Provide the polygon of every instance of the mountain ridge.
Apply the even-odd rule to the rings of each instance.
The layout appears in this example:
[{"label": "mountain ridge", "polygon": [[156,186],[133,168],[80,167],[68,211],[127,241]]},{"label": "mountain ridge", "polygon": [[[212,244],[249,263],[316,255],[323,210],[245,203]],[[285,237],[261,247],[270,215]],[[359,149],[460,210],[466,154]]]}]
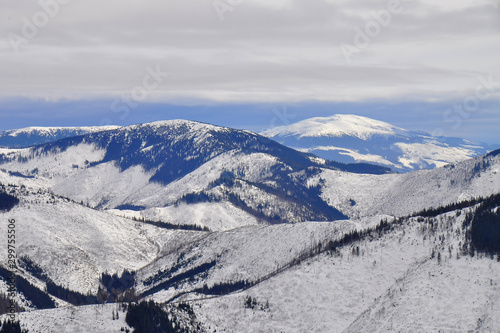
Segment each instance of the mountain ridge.
[{"label": "mountain ridge", "polygon": [[[173,317],[182,307],[190,317],[180,317],[192,332],[301,331],[376,331],[386,327],[390,331],[429,331],[431,327],[467,331],[484,324],[483,331],[498,330],[499,268],[493,254],[480,252],[493,243],[481,231],[495,232],[495,219],[486,224],[474,217],[478,212],[493,219],[500,215],[500,150],[435,169],[410,172],[377,174],[348,172],[347,167],[287,147],[251,132],[180,120],[144,124],[68,138],[24,149],[1,150],[0,155],[0,184],[0,191],[15,199],[0,214],[3,221],[16,219],[16,249],[23,259],[18,279],[34,285],[38,293],[24,287],[17,290],[15,301],[29,311],[19,314],[22,326],[34,332],[101,331],[127,330],[125,309],[118,318],[119,303],[92,305],[106,302],[155,300]],[[211,231],[166,229],[152,221],[208,227]],[[40,310],[31,302],[40,293],[54,301],[56,309]],[[0,297],[8,287],[5,273],[0,278]],[[7,244],[3,241],[0,259],[7,262]],[[2,232],[7,233],[7,223],[1,223]]]},{"label": "mountain ridge", "polygon": [[[102,209],[114,209],[118,207],[141,206],[167,215],[174,214],[174,205],[184,202],[189,204],[212,202],[231,211],[228,215],[236,216],[249,214],[268,222],[301,221],[312,219],[325,220],[339,219],[345,216],[323,202],[316,188],[307,187],[304,177],[298,176],[301,172],[312,172],[319,166],[333,168],[315,157],[297,151],[254,133],[186,120],[169,120],[130,126],[68,138],[0,155],[0,167],[47,183],[57,193]],[[337,163],[335,169],[350,168]],[[235,214],[232,207],[243,213]],[[365,166],[365,172],[369,172],[369,166]],[[372,170],[383,170],[375,166]],[[263,198],[274,198],[271,202]]]},{"label": "mountain ridge", "polygon": [[0,147],[11,148],[24,148],[55,141],[65,138],[103,131],[111,130],[120,128],[120,126],[92,126],[70,127],[44,127],[34,126],[18,129],[8,130],[0,132]]},{"label": "mountain ridge", "polygon": [[340,137],[346,135],[355,136],[361,139],[367,139],[376,134],[381,135],[385,134],[409,136],[411,132],[407,130],[397,127],[388,123],[361,116],[350,114],[337,114],[327,117],[315,117],[306,119],[290,125],[277,127],[260,133],[268,137],[290,135],[299,135],[299,138],[308,137],[328,136],[333,137]]},{"label": "mountain ridge", "polygon": [[301,151],[312,153],[324,159],[338,161],[344,163],[362,162],[375,164],[391,168],[395,172],[408,172],[420,169],[429,169],[483,155],[496,147],[459,138],[453,138],[435,137],[423,131],[411,131],[380,121],[361,116],[345,114],[339,114],[328,117],[317,117],[306,119],[290,125],[281,126],[262,132],[261,134],[288,146]]}]

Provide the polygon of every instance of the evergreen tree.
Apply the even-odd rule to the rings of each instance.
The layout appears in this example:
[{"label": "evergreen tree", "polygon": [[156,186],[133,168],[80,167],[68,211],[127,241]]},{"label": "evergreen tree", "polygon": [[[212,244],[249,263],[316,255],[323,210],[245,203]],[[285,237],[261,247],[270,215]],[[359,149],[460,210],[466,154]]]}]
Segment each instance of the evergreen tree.
[{"label": "evergreen tree", "polygon": [[19,199],[16,197],[8,194],[4,192],[0,192],[0,211],[9,211],[15,206],[19,203]]},{"label": "evergreen tree", "polygon": [[0,333],[28,333],[28,331],[26,330],[22,331],[20,325],[19,321],[15,321],[15,322],[9,320],[5,320],[7,321],[4,321],[0,330]]},{"label": "evergreen tree", "polygon": [[126,321],[128,325],[134,328],[133,333],[175,333],[180,331],[175,329],[171,321],[169,320],[168,315],[159,305],[152,301],[147,302],[142,302],[138,304],[129,304],[126,316]]}]

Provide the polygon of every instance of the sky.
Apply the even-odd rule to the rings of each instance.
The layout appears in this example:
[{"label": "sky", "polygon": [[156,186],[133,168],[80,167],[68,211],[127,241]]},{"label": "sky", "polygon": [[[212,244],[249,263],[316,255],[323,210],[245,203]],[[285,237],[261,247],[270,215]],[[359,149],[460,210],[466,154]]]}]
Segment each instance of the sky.
[{"label": "sky", "polygon": [[0,0],[0,130],[30,126],[69,126],[111,124],[124,125],[157,120],[181,118],[258,131],[316,116],[326,116],[338,113],[351,113],[370,117],[409,129],[424,130],[437,135],[458,136],[500,145],[500,0],[494,0],[388,0],[194,0],[190,1],[172,0],[97,1],[93,0]]}]

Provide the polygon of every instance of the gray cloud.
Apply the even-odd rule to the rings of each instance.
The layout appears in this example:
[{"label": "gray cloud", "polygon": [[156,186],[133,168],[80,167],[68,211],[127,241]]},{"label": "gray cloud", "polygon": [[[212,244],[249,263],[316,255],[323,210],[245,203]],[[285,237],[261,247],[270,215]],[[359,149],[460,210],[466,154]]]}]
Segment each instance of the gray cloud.
[{"label": "gray cloud", "polygon": [[[146,66],[159,66],[172,75],[147,97],[152,101],[208,100],[223,101],[292,101],[311,100],[334,101],[358,101],[375,99],[444,100],[465,96],[477,86],[477,77],[492,74],[500,81],[500,69],[497,65],[500,54],[499,2],[494,0],[470,1],[444,1],[437,5],[429,1],[401,1],[402,13],[391,16],[391,23],[372,38],[369,46],[352,55],[351,64],[347,63],[339,47],[342,42],[354,45],[355,27],[362,29],[373,19],[372,13],[387,9],[389,1],[375,1],[277,0],[272,2],[261,0],[243,0],[224,15],[224,21],[220,20],[211,0],[188,1],[174,0],[165,1],[73,0],[59,8],[58,12],[28,43],[20,45],[18,54],[13,51],[8,39],[8,33],[22,34],[23,17],[31,21],[42,9],[36,2],[3,0],[0,18],[0,96],[38,97],[47,99],[111,97],[125,93],[143,81]],[[492,97],[500,97],[500,86]]]}]

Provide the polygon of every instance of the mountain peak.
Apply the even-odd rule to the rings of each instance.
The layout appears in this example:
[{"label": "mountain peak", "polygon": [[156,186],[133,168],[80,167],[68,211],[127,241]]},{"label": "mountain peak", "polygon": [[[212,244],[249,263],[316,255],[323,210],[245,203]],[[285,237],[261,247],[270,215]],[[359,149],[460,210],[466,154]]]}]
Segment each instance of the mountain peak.
[{"label": "mountain peak", "polygon": [[173,119],[171,120],[166,120],[156,121],[148,123],[137,125],[132,125],[128,127],[134,129],[142,127],[149,127],[157,129],[165,127],[171,128],[175,128],[186,127],[190,130],[194,131],[203,130],[213,130],[217,131],[227,129],[224,127],[196,121],[180,119]]},{"label": "mountain peak", "polygon": [[399,135],[408,136],[409,132],[403,129],[384,122],[361,116],[350,114],[336,114],[328,117],[317,117],[306,119],[291,125],[277,127],[273,129],[263,132],[262,134],[269,137],[280,136],[290,136],[292,135],[300,137],[332,137],[353,136],[365,140],[370,138],[374,135]]},{"label": "mountain peak", "polygon": [[312,153],[324,159],[347,163],[360,162],[373,163],[391,168],[395,171],[406,172],[424,168],[432,168],[460,161],[477,156],[485,154],[487,145],[478,143],[474,144],[469,141],[458,138],[438,138],[421,131],[412,131],[397,127],[385,122],[351,114],[337,114],[327,117],[316,117],[308,119],[289,125],[279,127],[266,131],[261,134],[288,146],[301,151]]}]

